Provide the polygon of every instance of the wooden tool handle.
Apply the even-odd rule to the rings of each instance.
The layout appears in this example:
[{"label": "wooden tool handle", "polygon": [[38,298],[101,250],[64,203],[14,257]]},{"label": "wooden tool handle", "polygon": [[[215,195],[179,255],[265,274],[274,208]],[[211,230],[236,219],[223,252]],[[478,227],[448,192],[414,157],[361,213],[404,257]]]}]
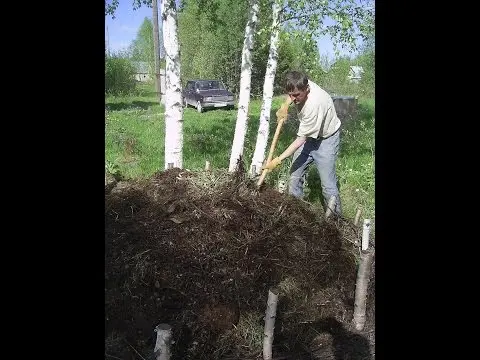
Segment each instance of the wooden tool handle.
[{"label": "wooden tool handle", "polygon": [[[276,146],[283,123],[285,119],[279,119],[277,123],[277,127],[272,141],[269,153],[267,159],[266,164],[270,162],[272,160],[274,151]],[[257,183],[257,187],[260,187],[264,180],[269,170],[268,169],[264,169]]]}]

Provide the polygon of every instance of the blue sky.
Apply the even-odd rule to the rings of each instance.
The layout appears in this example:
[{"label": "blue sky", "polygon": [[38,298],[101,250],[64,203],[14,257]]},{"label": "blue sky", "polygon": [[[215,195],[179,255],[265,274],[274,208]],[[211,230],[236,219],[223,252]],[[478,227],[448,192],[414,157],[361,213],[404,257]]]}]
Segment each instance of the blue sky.
[{"label": "blue sky", "polygon": [[[140,27],[145,17],[152,18],[152,9],[144,6],[137,10],[133,10],[131,1],[125,0],[119,2],[120,4],[117,10],[115,19],[113,19],[109,16],[106,17],[105,28],[105,37],[107,41],[107,29],[108,31],[108,39],[110,51],[114,52],[126,49],[135,38],[138,30]],[[326,55],[330,58],[334,58],[334,47],[332,42],[328,36],[323,36],[318,39],[317,43],[319,48],[319,52],[322,57]],[[348,54],[348,52],[340,50],[340,55]]]}]

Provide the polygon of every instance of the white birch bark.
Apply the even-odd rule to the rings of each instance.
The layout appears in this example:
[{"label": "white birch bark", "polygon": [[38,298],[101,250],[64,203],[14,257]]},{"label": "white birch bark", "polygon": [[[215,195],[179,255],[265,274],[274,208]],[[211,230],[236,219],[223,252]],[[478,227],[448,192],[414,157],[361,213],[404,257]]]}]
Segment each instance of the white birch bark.
[{"label": "white birch bark", "polygon": [[254,175],[258,175],[262,172],[261,168],[265,157],[269,133],[269,125],[274,83],[278,60],[278,52],[280,28],[279,23],[280,12],[282,7],[283,0],[277,0],[273,2],[272,9],[272,31],[270,41],[270,46],[263,89],[263,97],[255,150],[251,161],[250,172]]},{"label": "white birch bark", "polygon": [[364,219],[363,226],[362,238],[361,245],[362,251],[364,251],[368,249],[369,243],[370,222],[370,219]]},{"label": "white birch bark", "polygon": [[155,358],[157,360],[170,360],[171,356],[171,352],[170,348],[172,341],[172,327],[168,324],[159,324],[154,330],[157,334],[156,342],[154,350]]},{"label": "white birch bark", "polygon": [[369,250],[361,252],[359,268],[358,267],[357,275],[355,293],[354,311],[353,320],[356,330],[363,330],[366,320],[366,309],[368,289],[368,285],[370,280],[371,268],[373,260],[374,254],[374,248],[369,249]]},{"label": "white birch bark", "polygon": [[166,69],[165,70],[165,163],[165,169],[169,169],[169,164],[173,164],[173,167],[183,168],[183,118],[182,91],[180,75],[180,52],[178,39],[177,22],[177,12],[175,0],[161,0],[163,32],[163,39],[165,50]]},{"label": "white birch bark", "polygon": [[259,6],[259,0],[249,0],[250,9],[249,16],[245,29],[245,34],[242,55],[241,69],[240,86],[237,117],[235,131],[230,159],[229,172],[232,172],[236,170],[238,161],[243,154],[245,137],[248,123],[248,110],[250,98],[252,63],[252,52],[254,41],[254,36],[258,18]]},{"label": "white birch bark", "polygon": [[274,336],[274,332],[276,315],[278,299],[279,290],[275,288],[269,290],[268,295],[267,303],[267,307],[265,315],[264,337],[263,344],[263,360],[272,360],[272,348]]}]

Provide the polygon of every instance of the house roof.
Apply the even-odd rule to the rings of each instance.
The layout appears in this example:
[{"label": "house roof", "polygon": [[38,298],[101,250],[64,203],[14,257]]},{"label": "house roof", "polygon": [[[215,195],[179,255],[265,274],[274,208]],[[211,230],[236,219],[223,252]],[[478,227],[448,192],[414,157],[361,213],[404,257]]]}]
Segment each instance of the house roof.
[{"label": "house roof", "polygon": [[349,76],[353,78],[361,78],[361,75],[364,71],[363,67],[359,66],[350,66],[350,74]]},{"label": "house roof", "polygon": [[362,66],[350,66],[350,68],[355,74],[359,74],[363,72],[364,72],[364,70]]}]

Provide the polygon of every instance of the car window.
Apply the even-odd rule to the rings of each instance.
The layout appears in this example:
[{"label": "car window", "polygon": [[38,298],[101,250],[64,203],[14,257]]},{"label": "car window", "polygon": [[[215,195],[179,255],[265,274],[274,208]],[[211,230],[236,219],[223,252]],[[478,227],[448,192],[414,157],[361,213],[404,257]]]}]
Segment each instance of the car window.
[{"label": "car window", "polygon": [[199,81],[197,84],[199,90],[216,90],[221,89],[219,90],[224,90],[225,88],[224,84],[220,81],[216,80],[208,80],[204,81]]}]

